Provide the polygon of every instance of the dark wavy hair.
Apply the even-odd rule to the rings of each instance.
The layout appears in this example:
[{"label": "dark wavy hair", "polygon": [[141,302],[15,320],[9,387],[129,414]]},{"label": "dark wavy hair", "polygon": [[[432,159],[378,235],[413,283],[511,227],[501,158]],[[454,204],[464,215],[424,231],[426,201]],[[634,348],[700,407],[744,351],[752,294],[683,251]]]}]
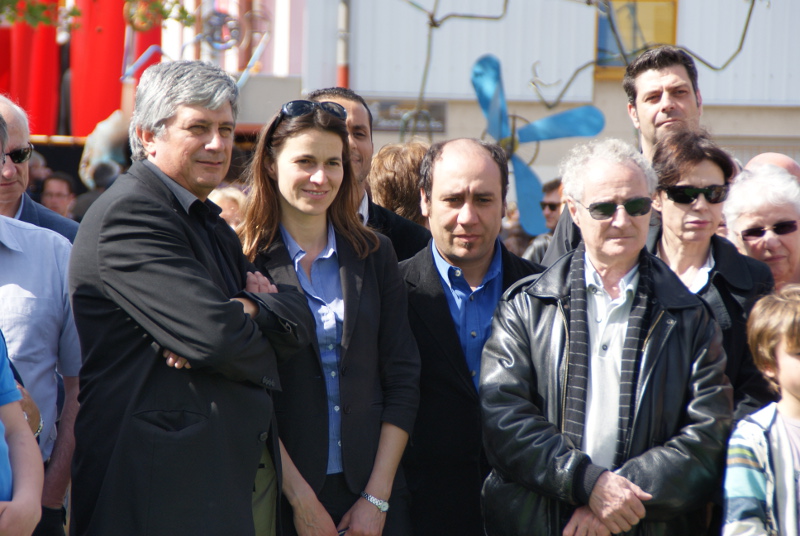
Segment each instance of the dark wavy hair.
[{"label": "dark wavy hair", "polygon": [[635,80],[643,72],[651,70],[661,70],[674,65],[683,65],[687,72],[696,97],[698,90],[698,72],[693,58],[686,52],[678,48],[666,45],[647,50],[641,54],[631,63],[627,66],[623,81],[623,86],[630,104],[635,105],[637,94]]},{"label": "dark wavy hair", "polygon": [[378,247],[379,243],[376,235],[360,222],[357,212],[359,200],[358,191],[352,171],[346,122],[319,108],[315,108],[311,113],[296,117],[285,116],[280,112],[274,116],[271,122],[263,127],[258,137],[251,162],[246,172],[246,179],[250,189],[244,217],[239,233],[245,255],[252,261],[260,251],[268,247],[277,235],[281,219],[280,194],[273,168],[278,154],[288,139],[310,129],[315,129],[336,134],[342,141],[343,180],[337,194],[326,214],[334,227],[352,246],[358,256],[362,259]]},{"label": "dark wavy hair", "polygon": [[704,160],[709,160],[721,169],[724,177],[725,184],[730,183],[735,173],[734,162],[728,153],[713,142],[708,132],[701,129],[694,130],[683,129],[670,132],[657,143],[654,149],[652,160],[652,165],[658,177],[658,187],[661,188],[675,185],[680,181],[681,177]]}]

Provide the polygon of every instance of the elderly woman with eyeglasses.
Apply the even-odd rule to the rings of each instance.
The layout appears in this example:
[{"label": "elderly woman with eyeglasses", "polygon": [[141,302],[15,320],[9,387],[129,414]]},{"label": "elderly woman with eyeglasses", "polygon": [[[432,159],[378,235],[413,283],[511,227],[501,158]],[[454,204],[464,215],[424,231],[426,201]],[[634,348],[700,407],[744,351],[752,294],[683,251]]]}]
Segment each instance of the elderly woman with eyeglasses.
[{"label": "elderly woman with eyeglasses", "polygon": [[407,300],[393,247],[386,237],[371,232],[357,217],[357,186],[351,169],[345,108],[334,102],[294,101],[287,103],[259,135],[249,173],[251,191],[240,233],[245,253],[273,283],[292,286],[304,294],[316,321],[316,338],[307,349],[278,363],[282,391],[274,395],[283,470],[282,535],[310,536],[401,536],[409,534],[404,480],[398,466],[414,421],[419,397],[419,355],[407,318]]},{"label": "elderly woman with eyeglasses", "polygon": [[774,278],[776,287],[780,288],[789,283],[800,283],[800,233],[797,228],[800,217],[800,186],[797,179],[781,168],[767,165],[740,174],[732,188],[724,210],[729,230],[729,238],[734,241],[742,252],[749,256],[762,261],[768,265]]},{"label": "elderly woman with eyeglasses", "polygon": [[659,141],[653,155],[652,165],[658,177],[658,186],[652,205],[660,215],[661,224],[652,225],[647,248],[667,264],[692,292],[702,297],[710,306],[723,331],[723,345],[728,358],[726,372],[734,388],[735,419],[739,419],[770,402],[775,397],[754,364],[746,342],[746,322],[750,309],[757,298],[771,290],[773,283],[769,269],[763,263],[740,254],[729,241],[714,234],[722,221],[723,209],[734,173],[734,163],[728,154],[711,140],[707,133],[700,131],[675,131]]}]

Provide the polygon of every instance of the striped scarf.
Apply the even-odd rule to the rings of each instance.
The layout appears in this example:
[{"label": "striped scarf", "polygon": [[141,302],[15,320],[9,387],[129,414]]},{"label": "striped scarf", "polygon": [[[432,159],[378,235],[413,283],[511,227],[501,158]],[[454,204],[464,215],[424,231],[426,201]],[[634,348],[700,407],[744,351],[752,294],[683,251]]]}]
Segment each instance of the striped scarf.
[{"label": "striped scarf", "polygon": [[[586,416],[586,401],[590,359],[585,272],[585,246],[582,242],[573,255],[570,268],[569,343],[566,402],[564,416],[563,432],[577,448],[581,448]],[[648,304],[652,286],[651,263],[648,253],[644,249],[639,257],[639,280],[632,303],[621,359],[619,419],[614,468],[625,462],[625,451],[630,430],[641,354],[648,324]]]}]

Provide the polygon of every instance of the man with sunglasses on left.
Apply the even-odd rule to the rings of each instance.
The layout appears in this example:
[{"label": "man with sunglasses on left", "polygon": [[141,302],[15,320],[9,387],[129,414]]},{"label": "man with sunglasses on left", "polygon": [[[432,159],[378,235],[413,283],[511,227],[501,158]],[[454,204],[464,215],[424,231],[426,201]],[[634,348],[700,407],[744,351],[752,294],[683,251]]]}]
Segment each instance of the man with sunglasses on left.
[{"label": "man with sunglasses on left", "polygon": [[30,132],[28,118],[26,112],[7,97],[0,94],[0,113],[6,120],[8,125],[9,141],[5,151],[5,159],[0,176],[0,215],[20,220],[55,231],[73,243],[79,226],[75,221],[60,215],[35,202],[26,192],[29,182],[29,161],[33,152],[33,147],[30,143]]},{"label": "man with sunglasses on left", "polygon": [[574,147],[562,167],[562,179],[568,208],[584,239],[577,249],[560,258],[538,278],[523,280],[506,292],[495,313],[491,335],[483,350],[480,391],[485,450],[493,470],[483,486],[483,506],[488,536],[532,534],[607,534],[696,535],[706,534],[707,504],[719,483],[732,416],[732,388],[724,373],[725,360],[720,329],[705,304],[688,290],[674,273],[645,249],[656,176],[644,157],[629,145],[615,139]]}]

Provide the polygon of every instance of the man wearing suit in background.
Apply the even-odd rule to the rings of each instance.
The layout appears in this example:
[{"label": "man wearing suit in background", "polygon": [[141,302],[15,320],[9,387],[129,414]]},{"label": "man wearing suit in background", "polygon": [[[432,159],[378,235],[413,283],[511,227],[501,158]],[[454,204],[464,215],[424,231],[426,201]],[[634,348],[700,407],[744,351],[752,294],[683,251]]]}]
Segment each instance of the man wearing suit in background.
[{"label": "man wearing suit in background", "polygon": [[[220,209],[205,198],[223,179],[230,163],[239,92],[233,79],[218,67],[198,61],[179,61],[151,66],[141,78],[130,128],[134,164],[87,212],[76,240],[70,266],[70,291],[83,354],[80,407],[75,427],[76,445],[73,467],[72,535],[255,534],[253,492],[259,464],[271,464],[271,457],[265,454],[274,413],[269,390],[280,388],[275,355],[307,345],[313,320],[302,295],[292,291],[273,294],[253,294],[242,290],[276,291],[263,277],[249,272],[236,235],[219,217]],[[175,370],[187,362],[189,369]]]},{"label": "man wearing suit in background", "polygon": [[469,138],[436,143],[428,150],[421,167],[421,211],[428,219],[433,239],[429,245],[411,259],[400,264],[408,292],[410,324],[417,340],[422,362],[419,409],[416,423],[403,463],[412,497],[412,520],[415,536],[483,536],[483,524],[480,508],[481,486],[490,469],[483,453],[479,403],[477,390],[482,348],[490,333],[494,309],[505,289],[523,277],[539,272],[541,268],[508,252],[499,239],[508,185],[508,169],[505,153],[497,146]]},{"label": "man wearing suit in background", "polygon": [[30,130],[26,112],[4,95],[0,95],[0,113],[7,121],[9,133],[9,142],[6,148],[6,157],[0,177],[0,215],[20,220],[55,231],[73,242],[78,229],[77,223],[50,210],[32,200],[26,192],[29,181],[29,161],[33,152],[33,147],[30,143]]},{"label": "man wearing suit in background", "polygon": [[376,231],[387,236],[391,240],[399,262],[405,260],[413,256],[427,245],[430,235],[427,229],[398,215],[391,211],[374,203],[366,192],[367,180],[370,170],[373,153],[372,128],[373,118],[368,106],[362,97],[349,89],[334,87],[312,91],[308,96],[309,100],[318,102],[327,101],[336,102],[345,108],[347,113],[346,120],[353,172],[357,181],[361,201],[359,211],[363,222]]}]

